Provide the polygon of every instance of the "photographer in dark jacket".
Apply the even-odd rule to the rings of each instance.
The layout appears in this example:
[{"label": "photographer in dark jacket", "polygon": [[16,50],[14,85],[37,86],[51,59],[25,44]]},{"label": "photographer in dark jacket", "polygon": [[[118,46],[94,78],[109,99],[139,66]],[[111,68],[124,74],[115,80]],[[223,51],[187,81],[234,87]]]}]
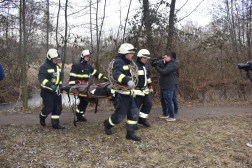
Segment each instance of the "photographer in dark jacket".
[{"label": "photographer in dark jacket", "polygon": [[[248,69],[247,74],[247,75],[251,82],[252,82],[252,60],[246,63],[250,65],[249,71]],[[251,143],[247,143],[247,146],[252,147],[252,141]],[[252,117],[252,116],[251,115],[251,117]]]},{"label": "photographer in dark jacket", "polygon": [[[165,55],[163,60],[164,62],[164,64],[160,67],[155,64],[152,64],[152,66],[160,73],[159,86],[160,84],[161,94],[161,102],[163,111],[163,115],[159,116],[159,118],[165,118],[167,122],[168,121],[176,121],[174,114],[174,110],[172,102],[173,92],[175,89],[175,76],[176,70],[174,60],[171,53],[169,53]],[[168,115],[169,112],[169,117]]]}]

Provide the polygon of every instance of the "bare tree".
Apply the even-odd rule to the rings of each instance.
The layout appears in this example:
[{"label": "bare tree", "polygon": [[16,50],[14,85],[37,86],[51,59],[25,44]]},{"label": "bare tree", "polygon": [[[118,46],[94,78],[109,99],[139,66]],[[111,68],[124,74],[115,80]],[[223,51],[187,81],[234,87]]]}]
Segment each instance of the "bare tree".
[{"label": "bare tree", "polygon": [[149,4],[149,0],[143,0],[143,20],[145,27],[147,39],[147,44],[149,49],[150,48],[152,43],[152,39],[151,35],[152,33],[151,24],[152,26],[151,21],[150,15]]},{"label": "bare tree", "polygon": [[168,37],[167,42],[167,47],[165,47],[169,50],[171,50],[172,42],[174,31],[174,24],[175,14],[174,16],[175,10],[175,6],[176,0],[171,0],[170,10],[169,23]]},{"label": "bare tree", "polygon": [[48,45],[49,41],[49,0],[47,0],[46,7],[46,30],[47,28],[46,33],[46,48],[48,52],[49,49],[49,43]]},{"label": "bare tree", "polygon": [[107,1],[105,0],[103,12],[103,16],[101,20],[100,30],[99,28],[98,25],[99,27],[98,20],[98,14],[99,4],[99,0],[97,0],[96,16],[96,36],[97,40],[96,57],[95,68],[96,66],[97,71],[99,71],[99,66],[100,68],[99,62],[100,46],[101,33],[102,31],[104,21],[106,12],[105,11],[106,7],[106,3]]},{"label": "bare tree", "polygon": [[67,27],[68,25],[67,18],[67,14],[68,0],[66,0],[65,7],[65,30],[64,45],[64,54],[62,62],[62,79],[64,79],[64,67],[66,59],[67,49],[67,39],[68,41],[67,33],[67,29],[68,31]]},{"label": "bare tree", "polygon": [[24,0],[20,1],[20,19],[19,17],[20,25],[20,50],[20,55],[19,55],[21,66],[21,84],[22,92],[23,104],[23,108],[26,109],[28,108],[28,96],[27,79],[27,72],[26,59],[27,61],[26,54],[26,21],[25,16],[26,12],[26,2],[27,1]]},{"label": "bare tree", "polygon": [[91,43],[91,49],[93,53],[93,40],[92,27],[92,0],[90,0],[90,29]]},{"label": "bare tree", "polygon": [[124,30],[123,35],[123,42],[124,44],[125,37],[126,27],[128,20],[129,13],[131,5],[132,0],[130,0],[130,1],[127,14],[125,22]]},{"label": "bare tree", "polygon": [[56,30],[56,47],[57,51],[59,47],[58,36],[58,31],[59,17],[61,5],[61,0],[59,0],[59,4],[57,16]]}]

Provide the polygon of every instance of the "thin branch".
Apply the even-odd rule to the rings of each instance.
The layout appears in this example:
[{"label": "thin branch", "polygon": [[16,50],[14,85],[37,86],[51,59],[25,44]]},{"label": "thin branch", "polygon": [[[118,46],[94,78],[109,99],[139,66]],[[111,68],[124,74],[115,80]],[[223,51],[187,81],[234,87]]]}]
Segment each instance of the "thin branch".
[{"label": "thin branch", "polygon": [[130,2],[128,10],[126,19],[124,29],[123,38],[123,42],[124,44],[124,39],[126,28],[126,26],[128,19],[129,12],[132,0],[130,0]]},{"label": "thin branch", "polygon": [[187,4],[188,0],[182,5],[182,7],[176,11],[176,14]]},{"label": "thin branch", "polygon": [[190,13],[181,19],[176,22],[176,23],[179,22],[192,14],[198,7],[204,0],[202,0]]}]

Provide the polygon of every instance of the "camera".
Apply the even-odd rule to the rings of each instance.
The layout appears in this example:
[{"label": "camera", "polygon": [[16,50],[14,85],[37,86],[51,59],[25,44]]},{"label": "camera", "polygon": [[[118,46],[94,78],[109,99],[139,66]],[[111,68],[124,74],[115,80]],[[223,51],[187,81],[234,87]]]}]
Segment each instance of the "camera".
[{"label": "camera", "polygon": [[239,70],[240,69],[244,69],[245,71],[249,71],[251,69],[251,65],[248,63],[245,64],[241,63],[239,64],[238,65]]},{"label": "camera", "polygon": [[163,65],[163,62],[164,56],[160,56],[159,58],[150,58],[151,64],[153,66],[159,66]]}]

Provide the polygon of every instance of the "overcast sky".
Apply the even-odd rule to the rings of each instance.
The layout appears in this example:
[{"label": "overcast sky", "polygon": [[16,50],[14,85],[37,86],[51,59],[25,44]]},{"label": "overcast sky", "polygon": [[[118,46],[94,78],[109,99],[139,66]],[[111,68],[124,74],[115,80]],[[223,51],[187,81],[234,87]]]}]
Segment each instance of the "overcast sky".
[{"label": "overcast sky", "polygon": [[[204,26],[208,24],[211,20],[211,15],[210,10],[214,0],[177,0],[175,6],[176,10],[180,9],[184,4],[184,6],[177,16],[178,20],[182,18],[187,15],[196,8],[197,5],[199,5],[195,11],[191,15],[175,25],[179,27],[184,26],[187,22],[191,21],[199,26]],[[70,6],[68,10],[68,14],[79,11],[78,13],[73,15],[68,18],[71,33],[77,32],[80,35],[86,35],[90,34],[89,29],[89,20],[90,22],[89,15],[89,8],[86,6],[89,6],[89,0],[70,0],[69,3]],[[110,34],[111,28],[116,33],[120,24],[120,14],[121,16],[121,24],[124,28],[124,26],[129,4],[129,0],[107,0],[106,11],[106,15],[103,28],[103,33]],[[130,18],[137,13],[135,12],[143,5],[137,0],[132,0],[130,11]],[[57,7],[50,7],[50,13],[54,15],[52,19],[54,24],[56,24]],[[99,4],[99,17],[101,18],[103,15],[103,5],[105,0],[101,0],[102,3]],[[64,27],[64,12],[62,9],[61,14],[60,24],[63,29]],[[96,3],[95,5],[96,0],[92,0],[94,4],[92,11],[93,15],[93,19],[95,19],[95,13]],[[157,0],[149,0],[150,5],[154,5]],[[58,3],[58,0],[51,0],[57,3]],[[169,8],[167,8],[167,13],[169,13]],[[93,24],[95,24],[95,20],[93,20]],[[74,26],[78,26],[74,28]]]}]

